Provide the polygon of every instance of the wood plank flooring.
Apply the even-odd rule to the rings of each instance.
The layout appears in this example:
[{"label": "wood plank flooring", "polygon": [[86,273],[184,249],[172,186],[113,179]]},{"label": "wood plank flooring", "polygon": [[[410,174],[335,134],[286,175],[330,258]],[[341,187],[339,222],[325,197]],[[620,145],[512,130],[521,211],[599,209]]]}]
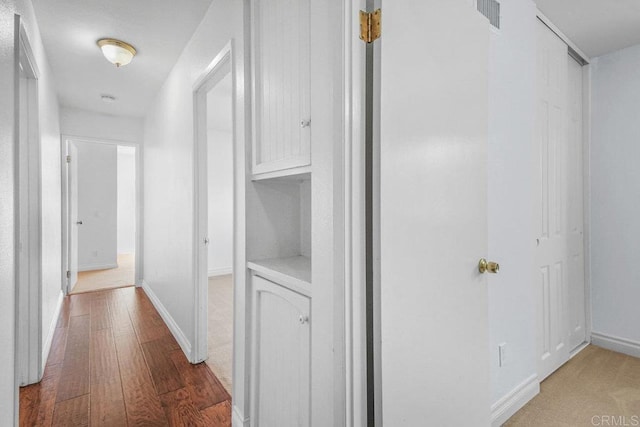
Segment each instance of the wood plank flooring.
[{"label": "wood plank flooring", "polygon": [[57,325],[43,379],[40,383],[20,388],[20,426],[58,426],[62,427],[81,426],[231,426],[231,398],[206,364],[191,365],[143,290],[131,287],[73,295],[66,298]]}]

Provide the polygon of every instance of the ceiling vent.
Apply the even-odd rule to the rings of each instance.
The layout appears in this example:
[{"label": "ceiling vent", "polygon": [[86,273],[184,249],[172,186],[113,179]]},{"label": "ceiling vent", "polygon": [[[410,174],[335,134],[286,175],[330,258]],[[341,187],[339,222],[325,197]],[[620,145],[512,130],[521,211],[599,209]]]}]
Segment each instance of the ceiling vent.
[{"label": "ceiling vent", "polygon": [[500,29],[500,3],[495,0],[477,0],[477,7],[478,11],[488,18],[491,24],[496,28]]}]

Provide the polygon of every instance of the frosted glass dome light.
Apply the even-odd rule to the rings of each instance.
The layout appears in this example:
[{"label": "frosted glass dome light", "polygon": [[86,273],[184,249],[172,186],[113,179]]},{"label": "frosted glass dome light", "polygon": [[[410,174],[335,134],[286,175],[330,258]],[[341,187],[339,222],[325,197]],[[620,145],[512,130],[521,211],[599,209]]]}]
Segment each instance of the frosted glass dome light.
[{"label": "frosted glass dome light", "polygon": [[129,64],[136,54],[135,48],[129,44],[119,40],[113,39],[100,39],[97,43],[106,59],[118,67]]}]

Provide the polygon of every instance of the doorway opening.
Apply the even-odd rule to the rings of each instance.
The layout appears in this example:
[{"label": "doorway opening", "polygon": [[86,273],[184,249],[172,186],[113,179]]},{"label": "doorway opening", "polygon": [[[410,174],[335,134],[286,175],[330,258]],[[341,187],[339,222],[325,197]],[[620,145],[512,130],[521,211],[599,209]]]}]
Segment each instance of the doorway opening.
[{"label": "doorway opening", "polygon": [[131,286],[136,285],[136,249],[138,245],[138,207],[139,203],[137,162],[138,155],[136,146],[114,142],[70,138],[65,140],[66,185],[65,222],[67,226],[66,241],[67,293],[72,294]]},{"label": "doorway opening", "polygon": [[234,294],[234,165],[234,129],[233,102],[234,96],[230,49],[226,49],[212,63],[202,82],[195,91],[196,121],[196,201],[196,293],[200,310],[196,319],[197,330],[196,361],[205,361],[230,395],[232,390]]}]

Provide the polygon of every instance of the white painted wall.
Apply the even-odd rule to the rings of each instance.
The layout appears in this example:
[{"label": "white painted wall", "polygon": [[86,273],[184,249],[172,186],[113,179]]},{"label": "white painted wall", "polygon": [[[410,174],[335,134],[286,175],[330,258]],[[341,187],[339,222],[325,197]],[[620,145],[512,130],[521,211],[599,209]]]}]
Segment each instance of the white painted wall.
[{"label": "white painted wall", "polygon": [[[245,108],[244,99],[246,79],[244,65],[243,2],[232,0],[216,0],[212,4],[158,94],[145,118],[144,127],[144,178],[145,184],[144,201],[144,276],[146,288],[155,295],[175,322],[184,339],[183,348],[188,352],[194,337],[194,307],[193,234],[184,230],[193,230],[194,222],[194,143],[193,86],[219,52],[233,38],[234,57],[232,71],[236,85],[235,134],[238,141],[245,141]],[[244,211],[244,199],[238,198],[233,202],[236,215],[235,254],[235,283],[245,283],[246,259],[244,251],[245,232]],[[244,363],[241,358],[234,371],[234,414],[243,417],[248,390],[244,386]],[[244,354],[244,308],[241,304],[235,312],[234,342],[238,354]],[[245,168],[241,162],[235,169],[235,186],[240,194],[244,194]],[[234,286],[236,301],[244,301],[245,286]],[[244,158],[243,146],[235,146],[237,158]]]},{"label": "white painted wall", "polygon": [[[533,167],[533,142],[535,119],[536,9],[531,0],[506,0],[501,2],[501,29],[491,34],[489,76],[489,134],[488,155],[489,259],[500,263],[500,273],[488,278],[489,301],[491,400],[494,404],[536,373],[536,316],[534,300],[533,269],[534,246],[532,209]],[[498,346],[506,342],[508,358],[505,366],[499,367]]]},{"label": "white painted wall", "polygon": [[[0,312],[0,321],[4,326],[0,331],[0,341],[4,343],[0,351],[0,413],[4,414],[9,423],[13,423],[17,414],[17,388],[14,377],[15,325],[14,289],[16,273],[14,265],[15,256],[14,219],[15,208],[14,197],[15,184],[14,175],[16,165],[14,159],[14,84],[11,78],[1,78],[0,83],[0,201],[0,271],[0,299],[3,303]],[[13,14],[17,11],[14,0],[0,2],[0,75],[5,76],[12,76],[14,71],[14,27]]]},{"label": "white painted wall", "polygon": [[136,219],[136,192],[135,147],[119,146],[117,148],[117,254],[135,253]]},{"label": "white painted wall", "polygon": [[31,0],[5,0],[0,3],[0,73],[3,77],[0,81],[0,201],[0,299],[3,303],[0,313],[0,322],[4,325],[0,332],[0,340],[3,344],[0,354],[0,412],[8,425],[17,413],[17,389],[14,382],[14,248],[13,229],[14,225],[13,194],[14,189],[13,174],[14,170],[13,153],[13,78],[13,61],[14,13],[20,14],[27,32],[40,73],[39,86],[42,180],[41,184],[43,221],[42,228],[42,342],[44,342],[52,324],[58,319],[53,319],[62,285],[61,256],[60,173],[59,111],[56,91],[48,61],[44,51]]},{"label": "white painted wall", "polygon": [[60,114],[60,121],[61,133],[65,135],[88,137],[92,138],[133,142],[138,142],[142,141],[143,135],[143,120],[139,118],[113,116],[89,111],[66,107],[62,107]]},{"label": "white painted wall", "polygon": [[117,146],[108,144],[82,142],[74,141],[78,149],[77,161],[78,167],[78,219],[84,223],[78,227],[78,267],[79,271],[93,270],[117,267]]},{"label": "white painted wall", "polygon": [[640,343],[640,311],[637,306],[640,299],[640,271],[637,267],[637,257],[640,252],[640,172],[637,161],[640,157],[640,122],[638,114],[640,106],[640,80],[637,75],[640,68],[640,45],[594,59],[592,63],[592,128],[590,161],[591,165],[591,250],[592,318],[593,332]]},{"label": "white painted wall", "polygon": [[[210,129],[207,131],[208,141],[207,153],[208,161],[208,234],[210,241],[208,249],[208,270],[210,276],[222,274],[227,274],[231,271],[233,259],[233,171],[232,132]],[[224,102],[231,108],[231,100],[229,96]]]}]

